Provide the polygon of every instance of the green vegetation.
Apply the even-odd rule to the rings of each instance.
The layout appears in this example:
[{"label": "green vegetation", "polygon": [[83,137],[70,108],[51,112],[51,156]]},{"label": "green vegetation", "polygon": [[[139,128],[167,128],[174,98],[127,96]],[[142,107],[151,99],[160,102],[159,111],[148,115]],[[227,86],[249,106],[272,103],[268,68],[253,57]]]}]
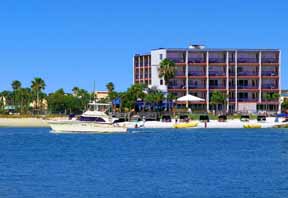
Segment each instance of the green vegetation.
[{"label": "green vegetation", "polygon": [[[22,87],[22,83],[15,79],[11,84],[11,91],[7,90],[0,92],[0,114],[5,115],[11,114],[22,117],[28,116],[55,115],[80,114],[87,109],[87,106],[90,101],[94,99],[95,95],[87,91],[76,86],[72,88],[71,93],[66,93],[63,89],[59,89],[52,93],[47,94],[44,92],[46,85],[45,81],[40,78],[34,78],[31,82],[31,87]],[[108,93],[108,97],[96,101],[106,103],[112,103],[115,111],[127,112],[140,111],[151,111],[155,112],[166,111],[168,106],[169,102],[173,101],[177,99],[175,95],[171,94],[164,95],[161,91],[155,88],[148,88],[142,84],[135,84],[131,86],[124,92],[119,92],[115,91],[115,86],[112,82],[108,82],[106,86]],[[210,101],[214,106],[216,113],[219,109],[226,110],[226,100],[228,96],[222,92],[216,91],[212,93]],[[162,77],[164,78],[167,83],[175,74],[175,65],[171,60],[166,59],[161,62],[162,67],[160,67]],[[274,100],[279,99],[279,94],[270,93],[263,96],[267,99]],[[282,105],[282,109],[288,109],[288,101],[284,101]],[[199,114],[190,115],[191,119],[198,120],[199,118]],[[239,119],[241,115],[234,115],[232,116],[228,116],[229,119]],[[218,119],[218,116],[209,114],[210,120]],[[173,109],[173,114],[182,112],[179,108],[177,110]],[[183,109],[182,113],[187,113],[187,109]],[[251,116],[251,119],[256,119],[256,117]],[[169,108],[175,108],[170,106]]]},{"label": "green vegetation", "polygon": [[56,114],[77,114],[82,113],[83,110],[86,109],[87,105],[89,102],[90,98],[90,94],[86,91],[82,89],[78,90],[76,95],[65,93],[63,89],[59,89],[47,97],[48,107],[48,109],[49,113]]},{"label": "green vegetation", "polygon": [[8,117],[18,116],[23,117],[37,117],[37,115],[49,114],[50,115],[57,114],[80,113],[86,108],[91,96],[86,90],[76,87],[72,88],[73,94],[68,93],[64,93],[64,89],[60,89],[54,92],[49,94],[48,96],[43,92],[46,86],[46,84],[44,80],[40,78],[34,78],[31,82],[31,87],[22,87],[22,83],[18,80],[14,80],[11,84],[12,91],[5,90],[0,93],[0,114],[6,118],[8,114],[12,114]]},{"label": "green vegetation", "polygon": [[288,109],[288,100],[285,100],[282,104],[282,108],[281,106],[282,110],[286,111],[285,110],[287,111]]},{"label": "green vegetation", "polygon": [[212,92],[212,93],[210,101],[211,104],[214,105],[215,111],[218,112],[219,110],[219,106],[223,106],[222,107],[224,106],[225,107],[221,109],[224,109],[225,108],[226,100],[228,96],[225,94],[219,91],[216,91]]},{"label": "green vegetation", "polygon": [[164,78],[166,85],[167,85],[170,80],[175,77],[176,71],[176,66],[174,62],[168,59],[165,59],[161,61],[159,71],[159,76],[160,78]]}]

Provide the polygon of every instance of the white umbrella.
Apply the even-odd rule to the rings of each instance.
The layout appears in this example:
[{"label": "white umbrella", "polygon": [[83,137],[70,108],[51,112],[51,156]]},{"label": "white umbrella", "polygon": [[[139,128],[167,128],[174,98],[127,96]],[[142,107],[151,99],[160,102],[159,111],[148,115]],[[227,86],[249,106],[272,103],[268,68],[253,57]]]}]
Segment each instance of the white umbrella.
[{"label": "white umbrella", "polygon": [[205,101],[205,99],[200,98],[189,94],[187,95],[186,95],[177,99],[177,101],[180,101],[193,102]]}]

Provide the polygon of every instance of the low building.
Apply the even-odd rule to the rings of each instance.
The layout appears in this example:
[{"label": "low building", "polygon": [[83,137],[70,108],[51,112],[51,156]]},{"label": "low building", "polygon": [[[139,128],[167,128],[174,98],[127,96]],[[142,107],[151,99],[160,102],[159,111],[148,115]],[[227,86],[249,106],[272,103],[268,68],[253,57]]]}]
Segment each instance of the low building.
[{"label": "low building", "polygon": [[95,98],[98,100],[106,99],[108,96],[108,91],[95,91]]}]

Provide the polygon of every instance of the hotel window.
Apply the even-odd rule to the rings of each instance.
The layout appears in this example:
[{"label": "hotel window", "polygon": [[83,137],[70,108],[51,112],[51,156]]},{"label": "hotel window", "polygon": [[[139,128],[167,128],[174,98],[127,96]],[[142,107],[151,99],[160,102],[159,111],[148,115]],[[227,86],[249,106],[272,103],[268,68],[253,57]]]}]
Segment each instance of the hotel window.
[{"label": "hotel window", "polygon": [[163,85],[163,80],[161,78],[160,82],[160,85]]},{"label": "hotel window", "polygon": [[163,58],[163,54],[160,54],[159,57],[161,61]]}]

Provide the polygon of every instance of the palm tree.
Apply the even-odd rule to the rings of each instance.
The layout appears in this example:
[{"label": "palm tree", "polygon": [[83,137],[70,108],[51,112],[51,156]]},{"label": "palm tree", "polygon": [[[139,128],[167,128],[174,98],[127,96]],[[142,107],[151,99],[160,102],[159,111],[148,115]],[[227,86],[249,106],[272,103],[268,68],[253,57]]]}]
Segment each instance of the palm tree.
[{"label": "palm tree", "polygon": [[170,80],[175,77],[176,71],[176,66],[174,62],[168,59],[165,59],[161,61],[159,71],[159,78],[164,78],[166,86],[168,84],[169,80]]},{"label": "palm tree", "polygon": [[110,82],[106,84],[106,87],[109,93],[112,93],[113,92],[115,88],[113,83],[111,82]]},{"label": "palm tree", "polygon": [[39,99],[39,95],[41,91],[45,89],[46,85],[43,79],[38,77],[37,77],[30,83],[32,83],[31,87],[34,92],[36,92],[36,109],[38,109]]},{"label": "palm tree", "polygon": [[215,110],[218,111],[218,107],[220,103],[220,105],[225,105],[226,101],[227,95],[226,95],[219,91],[215,91],[213,92],[212,93],[212,97],[211,95],[210,103],[213,105],[215,105]]},{"label": "palm tree", "polygon": [[76,86],[75,87],[74,86],[72,90],[74,95],[74,96],[78,96],[80,88]]},{"label": "palm tree", "polygon": [[[280,98],[280,94],[276,93],[265,93],[263,96],[266,102],[267,101],[273,101]],[[269,104],[265,103],[265,108],[267,112],[268,109],[268,105]]]},{"label": "palm tree", "polygon": [[15,106],[15,110],[19,105],[18,102],[19,101],[15,99],[18,99],[19,91],[21,87],[21,82],[18,80],[14,80],[13,82],[12,80],[11,86],[13,90],[13,105]]},{"label": "palm tree", "polygon": [[13,91],[15,91],[21,88],[21,82],[17,80],[14,80],[11,84]]}]

